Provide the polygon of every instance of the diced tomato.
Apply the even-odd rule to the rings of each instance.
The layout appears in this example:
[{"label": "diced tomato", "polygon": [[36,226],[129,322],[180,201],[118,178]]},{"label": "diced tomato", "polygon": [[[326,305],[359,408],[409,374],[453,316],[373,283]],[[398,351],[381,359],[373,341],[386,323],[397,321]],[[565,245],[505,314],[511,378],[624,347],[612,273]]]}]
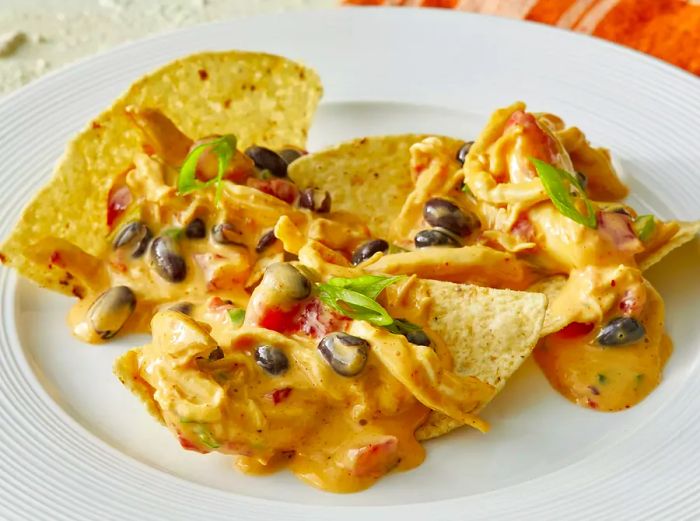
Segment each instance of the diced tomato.
[{"label": "diced tomato", "polygon": [[511,228],[511,232],[516,236],[522,240],[526,242],[534,242],[534,232],[532,224],[527,215],[523,214],[524,215],[520,215]]},{"label": "diced tomato", "polygon": [[360,477],[378,477],[383,475],[393,468],[397,464],[399,459],[398,450],[398,439],[393,436],[382,436],[374,442],[360,448],[351,449],[348,454],[349,460],[351,463],[351,470],[354,475]]},{"label": "diced tomato", "polygon": [[572,322],[562,329],[556,333],[555,333],[557,337],[564,339],[570,339],[585,335],[591,332],[594,327],[594,323],[588,323]]},{"label": "diced tomato", "polygon": [[628,290],[625,293],[619,303],[619,309],[626,315],[632,315],[641,310],[641,303],[637,296],[634,292]]},{"label": "diced tomato", "polygon": [[286,387],[287,388],[276,389],[271,393],[267,395],[273,402],[274,406],[281,402],[287,399],[292,392],[292,388]]},{"label": "diced tomato", "polygon": [[250,186],[290,204],[293,203],[296,198],[298,193],[298,189],[292,182],[282,179],[273,179],[263,180],[251,177],[247,179],[246,184]]},{"label": "diced tomato", "polygon": [[633,230],[631,224],[630,217],[625,214],[614,212],[599,212],[597,217],[600,233],[608,237],[619,251],[634,254],[643,251],[643,245]]},{"label": "diced tomato", "polygon": [[345,323],[347,323],[348,319],[328,308],[321,303],[319,299],[314,298],[306,302],[296,317],[294,323],[294,329],[316,338],[320,338],[331,332],[342,330]]},{"label": "diced tomato", "polygon": [[[522,133],[522,143],[519,148],[518,157],[519,170],[524,174],[531,178],[536,176],[534,168],[531,164],[529,158],[533,157],[553,164],[557,162],[559,158],[559,154],[557,145],[553,138],[539,126],[536,119],[532,114],[522,111],[516,111],[510,117],[506,124],[504,134],[515,131],[515,126]],[[515,172],[511,170],[511,178]]]},{"label": "diced tomato", "polygon": [[108,197],[106,221],[109,228],[111,229],[116,220],[120,217],[132,201],[132,195],[128,187],[124,185],[119,187],[112,187],[109,193]]},{"label": "diced tomato", "polygon": [[279,308],[273,308],[265,309],[261,314],[258,320],[258,326],[279,332],[284,332],[292,328],[295,317],[298,311],[298,306],[296,306],[290,310],[286,311]]},{"label": "diced tomato", "polygon": [[181,434],[178,434],[178,440],[180,444],[184,449],[189,450],[195,451],[201,453],[207,453],[208,451],[203,450],[186,438]]}]

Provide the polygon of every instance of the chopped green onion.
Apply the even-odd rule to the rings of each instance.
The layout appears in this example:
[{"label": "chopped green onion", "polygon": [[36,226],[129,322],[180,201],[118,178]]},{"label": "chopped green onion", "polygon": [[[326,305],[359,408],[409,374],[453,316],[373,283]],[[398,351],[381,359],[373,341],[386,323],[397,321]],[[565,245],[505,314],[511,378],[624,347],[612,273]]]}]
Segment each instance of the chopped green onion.
[{"label": "chopped green onion", "polygon": [[466,182],[463,182],[461,189],[463,193],[464,193],[469,196],[474,197],[475,197],[473,193]]},{"label": "chopped green onion", "polygon": [[373,275],[363,275],[363,276],[352,278],[345,278],[337,277],[329,279],[328,284],[339,288],[345,288],[362,294],[372,299],[376,299],[385,288],[407,277],[404,275],[390,277]]},{"label": "chopped green onion", "polygon": [[228,312],[229,317],[234,327],[240,327],[245,319],[245,309],[236,308],[234,309],[229,309]]},{"label": "chopped green onion", "polygon": [[208,430],[201,424],[196,426],[193,430],[198,436],[201,442],[206,446],[212,449],[216,449],[220,447],[219,443],[216,440]]},{"label": "chopped green onion", "polygon": [[320,300],[329,307],[355,320],[363,320],[377,326],[387,326],[393,323],[393,319],[383,307],[375,300],[384,289],[390,285],[405,278],[405,276],[384,277],[382,276],[366,275],[355,278],[332,278],[326,283],[317,284],[317,288]]},{"label": "chopped green onion", "polygon": [[[178,178],[178,194],[184,195],[197,190],[205,188],[213,184],[216,184],[216,192],[215,201],[217,205],[220,200],[223,187],[223,176],[232,159],[237,152],[236,147],[237,139],[232,135],[228,134],[216,139],[202,143],[190,151],[181,168]],[[208,149],[217,156],[218,162],[217,177],[205,182],[200,181],[196,178],[197,164],[202,154]]]},{"label": "chopped green onion", "polygon": [[655,229],[656,225],[655,219],[653,215],[646,214],[648,215],[641,215],[636,218],[633,223],[633,228],[636,234],[641,241],[645,242],[651,238]]},{"label": "chopped green onion", "polygon": [[180,240],[184,233],[184,228],[175,227],[172,227],[166,229],[161,232],[162,234],[175,240]]},{"label": "chopped green onion", "polygon": [[601,373],[600,373],[597,375],[598,383],[603,384],[607,383],[608,379],[606,375]]},{"label": "chopped green onion", "polygon": [[[568,172],[545,162],[531,157],[530,160],[535,167],[539,177],[547,194],[552,201],[557,210],[566,217],[584,226],[595,229],[597,226],[597,219],[593,206],[587,196],[583,187],[577,178]],[[586,215],[582,214],[576,207],[571,192],[571,186],[573,186],[584,202],[586,207]]]}]

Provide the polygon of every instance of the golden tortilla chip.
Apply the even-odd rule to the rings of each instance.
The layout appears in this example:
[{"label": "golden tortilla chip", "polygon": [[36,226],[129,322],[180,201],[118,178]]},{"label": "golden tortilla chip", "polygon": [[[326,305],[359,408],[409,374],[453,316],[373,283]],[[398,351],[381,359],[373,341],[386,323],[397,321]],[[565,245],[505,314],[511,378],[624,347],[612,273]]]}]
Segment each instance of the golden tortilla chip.
[{"label": "golden tortilla chip", "polygon": [[[399,214],[406,199],[413,189],[414,183],[411,176],[409,147],[428,136],[413,134],[367,137],[350,141],[301,158],[290,165],[289,175],[300,188],[313,187],[328,191],[332,198],[332,207],[334,211],[340,210],[354,213],[368,226],[375,237],[388,237],[391,223]],[[450,143],[463,143],[451,138],[441,138]]]},{"label": "golden tortilla chip", "polygon": [[159,406],[154,397],[154,389],[144,380],[140,377],[139,370],[138,349],[133,349],[126,352],[115,360],[113,367],[113,371],[123,385],[141,400],[145,404],[148,411],[159,423],[164,424],[164,420]]},{"label": "golden tortilla chip", "polygon": [[416,275],[422,278],[473,284],[490,287],[514,289],[525,289],[533,282],[535,275],[532,269],[525,263],[521,261],[512,253],[499,251],[482,245],[473,245],[459,248],[428,247],[417,250],[375,257],[368,260],[366,264],[360,266],[369,272],[396,275]]},{"label": "golden tortilla chip", "polygon": [[[386,291],[387,307],[391,315],[429,326],[428,330],[440,338],[452,355],[454,372],[462,376],[473,376],[500,391],[507,380],[530,354],[540,336],[540,329],[544,319],[547,300],[543,294],[500,290],[475,286],[412,278],[407,283],[390,286]],[[419,440],[429,439],[447,433],[463,424],[434,410],[426,423],[417,430],[416,435]]]},{"label": "golden tortilla chip", "polygon": [[678,222],[679,229],[670,239],[653,250],[649,252],[644,252],[644,257],[639,260],[639,266],[644,271],[660,261],[673,250],[680,247],[694,239],[700,231],[700,220],[693,222]]},{"label": "golden tortilla chip", "polygon": [[128,170],[142,146],[142,135],[127,113],[127,107],[134,105],[159,110],[187,135],[195,139],[214,134],[236,134],[240,149],[256,144],[277,148],[287,145],[304,147],[313,114],[322,93],[320,80],[314,71],[284,58],[265,54],[231,51],[198,54],[175,61],[139,80],[109,109],[100,115],[69,144],[54,173],[53,179],[41,190],[27,207],[13,233],[2,246],[0,259],[40,285],[68,294],[75,288],[60,283],[68,274],[58,266],[48,270],[49,258],[38,263],[29,257],[34,244],[45,237],[64,239],[92,255],[99,255],[107,245],[108,226],[106,220],[107,197],[115,179]]}]

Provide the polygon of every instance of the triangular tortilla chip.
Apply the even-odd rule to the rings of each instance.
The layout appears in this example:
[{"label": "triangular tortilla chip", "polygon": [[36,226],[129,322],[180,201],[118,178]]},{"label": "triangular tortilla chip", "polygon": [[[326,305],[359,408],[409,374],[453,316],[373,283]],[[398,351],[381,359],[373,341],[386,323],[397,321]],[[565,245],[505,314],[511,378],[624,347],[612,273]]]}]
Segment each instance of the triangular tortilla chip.
[{"label": "triangular tortilla chip", "polygon": [[[332,209],[352,212],[366,223],[375,237],[388,238],[391,222],[398,216],[407,197],[415,187],[411,176],[409,147],[428,136],[415,134],[367,137],[346,142],[301,158],[290,165],[289,175],[301,188],[314,187],[327,191],[332,195]],[[463,142],[452,138],[441,138],[456,151]]]},{"label": "triangular tortilla chip", "polygon": [[694,239],[700,231],[700,220],[693,222],[678,222],[679,230],[669,240],[650,252],[644,252],[644,256],[639,262],[640,268],[644,271],[660,261],[673,250],[680,247]]},{"label": "triangular tortilla chip", "polygon": [[[547,300],[543,294],[500,290],[447,282],[413,279],[402,285],[389,286],[386,291],[387,308],[391,314],[419,323],[428,325],[429,330],[439,336],[452,355],[455,373],[464,376],[473,376],[493,386],[500,392],[507,380],[530,354],[540,336],[540,329],[544,319]],[[433,412],[426,423],[416,431],[418,440],[429,439],[449,432],[463,424],[440,413]]]},{"label": "triangular tortilla chip", "polygon": [[0,259],[40,285],[68,294],[75,290],[66,281],[67,274],[57,262],[48,270],[49,258],[40,264],[32,254],[36,243],[44,237],[63,239],[95,256],[106,246],[107,235],[106,210],[108,194],[115,178],[127,170],[142,146],[142,136],[126,114],[126,107],[133,105],[160,110],[187,135],[195,139],[210,135],[231,133],[237,136],[239,149],[255,144],[278,148],[288,145],[303,147],[315,108],[322,93],[320,80],[314,71],[284,58],[265,54],[232,51],[219,53],[203,53],[180,59],[137,81],[112,107],[101,114],[69,144],[55,171],[53,179],[36,196],[26,209],[12,234],[2,246]]}]

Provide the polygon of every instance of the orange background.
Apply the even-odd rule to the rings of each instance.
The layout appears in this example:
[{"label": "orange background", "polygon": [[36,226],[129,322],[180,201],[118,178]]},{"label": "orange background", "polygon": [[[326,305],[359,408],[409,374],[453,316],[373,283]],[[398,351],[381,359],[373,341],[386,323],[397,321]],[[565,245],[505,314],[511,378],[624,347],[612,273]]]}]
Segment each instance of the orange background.
[{"label": "orange background", "polygon": [[685,69],[700,76],[700,0],[343,0],[344,4],[436,7],[457,9],[525,19],[550,24],[607,39],[652,55]]}]

